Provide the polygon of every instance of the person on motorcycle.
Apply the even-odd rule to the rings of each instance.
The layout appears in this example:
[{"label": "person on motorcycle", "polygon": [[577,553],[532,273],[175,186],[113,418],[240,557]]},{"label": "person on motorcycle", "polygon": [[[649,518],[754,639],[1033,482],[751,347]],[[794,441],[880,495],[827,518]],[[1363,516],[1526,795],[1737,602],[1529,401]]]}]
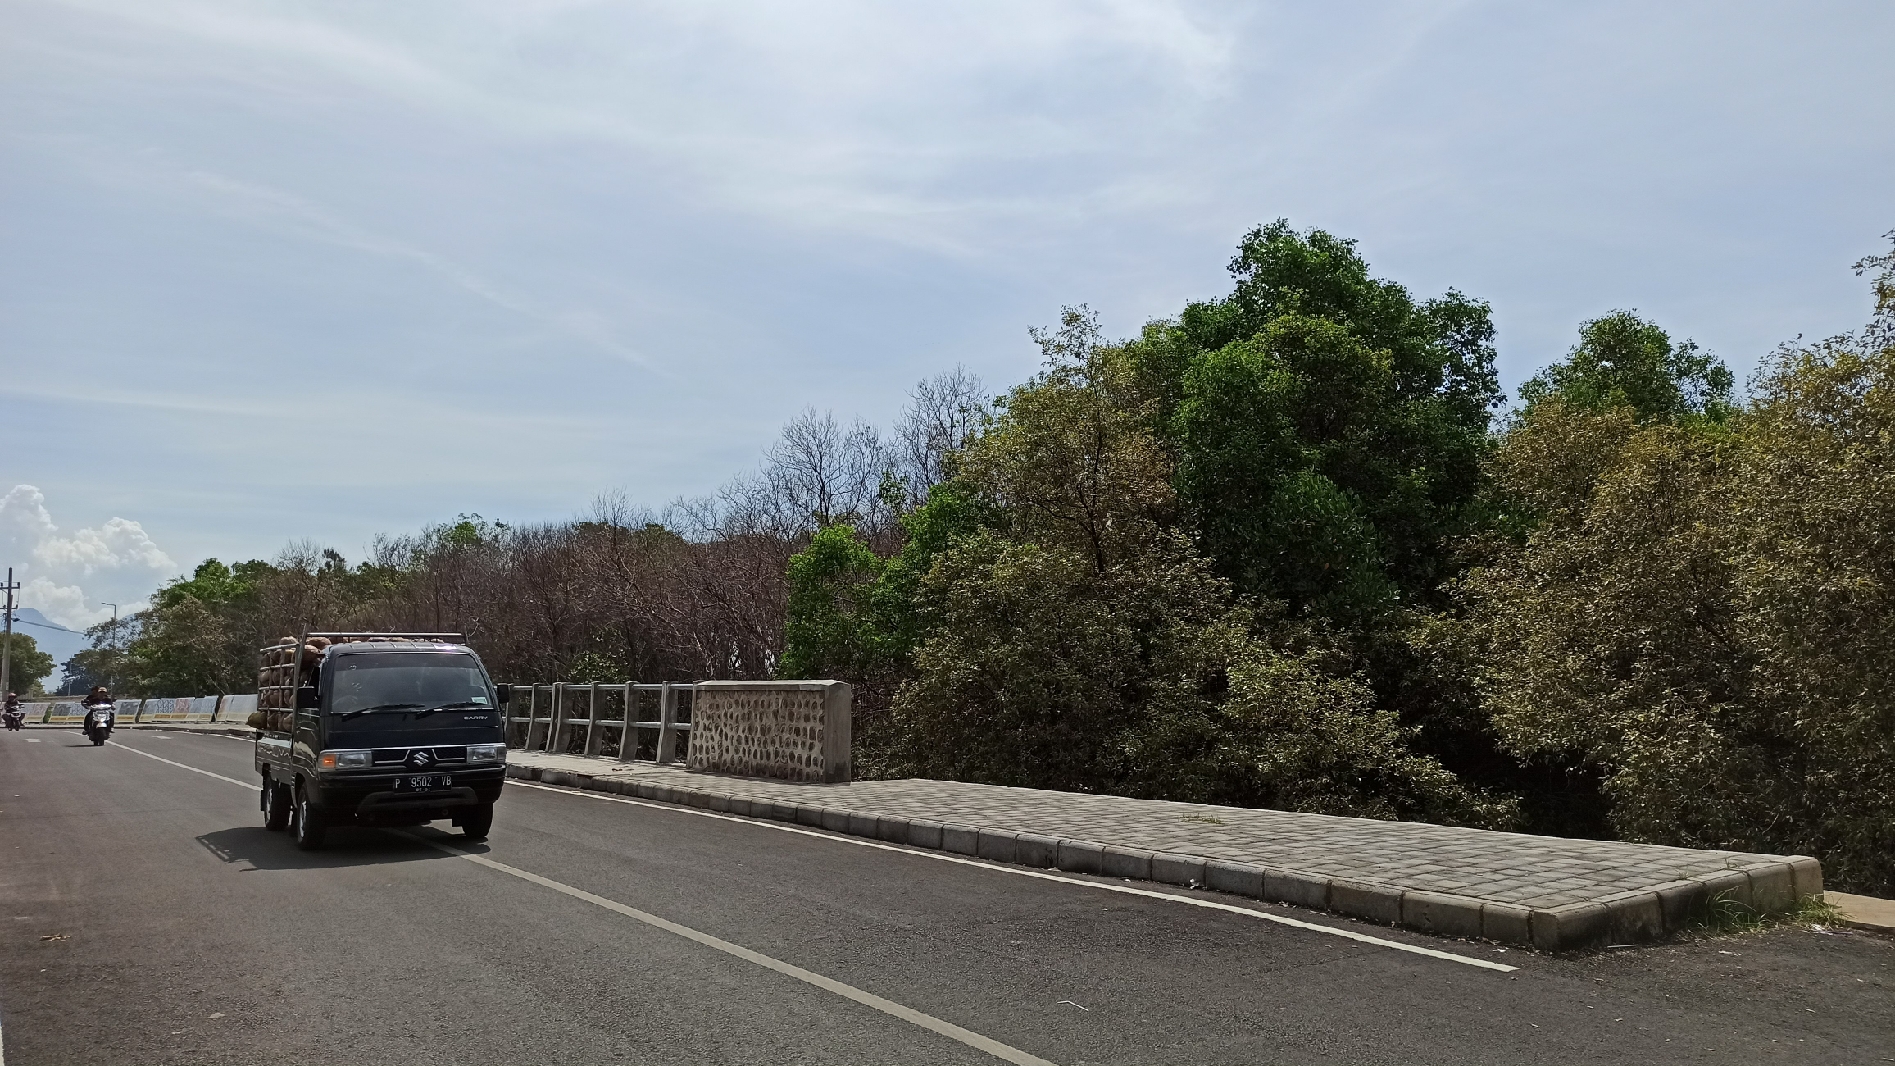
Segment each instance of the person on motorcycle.
[{"label": "person on motorcycle", "polygon": [[[98,685],[93,687],[89,693],[82,702],[82,707],[88,710],[97,704],[115,705],[115,699],[104,685]],[[82,733],[86,731],[86,716],[82,715],[80,727]]]}]

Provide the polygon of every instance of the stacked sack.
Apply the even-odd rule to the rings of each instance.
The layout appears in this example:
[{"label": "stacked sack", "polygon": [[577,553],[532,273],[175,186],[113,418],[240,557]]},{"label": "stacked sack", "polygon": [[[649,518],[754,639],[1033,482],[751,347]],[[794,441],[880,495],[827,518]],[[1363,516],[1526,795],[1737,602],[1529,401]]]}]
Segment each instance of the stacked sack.
[{"label": "stacked sack", "polygon": [[314,637],[302,646],[299,656],[295,638],[286,636],[261,653],[258,675],[258,710],[250,716],[248,723],[251,727],[279,732],[289,732],[293,720],[296,686],[315,684],[316,670],[330,642],[326,637]]}]

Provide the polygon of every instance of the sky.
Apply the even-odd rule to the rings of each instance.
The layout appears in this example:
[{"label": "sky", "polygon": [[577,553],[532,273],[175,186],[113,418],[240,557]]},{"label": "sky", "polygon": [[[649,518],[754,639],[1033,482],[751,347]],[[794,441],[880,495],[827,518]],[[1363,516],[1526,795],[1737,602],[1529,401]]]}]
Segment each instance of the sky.
[{"label": "sky", "polygon": [[1493,303],[1504,385],[1565,354],[1582,320],[1626,307],[1714,350],[1743,375],[1780,342],[1841,332],[1867,320],[1868,287],[1848,269],[1895,227],[1894,6],[1888,3],[1207,3],[1128,0],[916,4],[513,0],[0,0],[0,560],[22,576],[24,602],[67,626],[97,622],[204,559],[270,557],[290,541],[315,540],[358,560],[372,538],[471,513],[516,523],[569,517],[610,490],[651,506],[706,492],[752,464],[783,423],[807,407],[888,424],[917,380],[961,364],[1001,390],[1036,369],[1028,330],[1083,302],[1118,336],[1228,289],[1227,262],[1245,230],[1280,217],[1355,239],[1376,272],[1425,297],[1453,288]]}]

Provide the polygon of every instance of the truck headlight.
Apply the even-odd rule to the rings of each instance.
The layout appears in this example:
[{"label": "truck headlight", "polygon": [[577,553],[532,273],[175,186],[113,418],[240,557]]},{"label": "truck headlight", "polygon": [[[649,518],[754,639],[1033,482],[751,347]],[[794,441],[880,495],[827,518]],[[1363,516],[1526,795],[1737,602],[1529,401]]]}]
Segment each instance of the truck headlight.
[{"label": "truck headlight", "polygon": [[473,744],[466,747],[468,763],[493,762],[504,762],[507,748],[505,744]]},{"label": "truck headlight", "polygon": [[325,770],[342,769],[364,769],[371,766],[372,752],[368,750],[331,750],[320,753],[318,760],[319,769]]}]

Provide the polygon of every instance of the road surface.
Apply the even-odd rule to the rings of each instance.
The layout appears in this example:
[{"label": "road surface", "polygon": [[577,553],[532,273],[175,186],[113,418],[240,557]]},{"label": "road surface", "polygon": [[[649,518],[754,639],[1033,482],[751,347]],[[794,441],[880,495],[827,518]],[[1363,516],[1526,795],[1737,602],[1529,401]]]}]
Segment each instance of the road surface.
[{"label": "road surface", "polygon": [[510,782],[488,844],[466,847],[447,829],[332,831],[328,850],[305,854],[261,826],[248,741],[180,732],[126,731],[100,749],[68,729],[0,733],[0,1040],[10,1066],[85,1063],[1231,1063],[1895,1062],[1895,942],[1869,934],[1785,930],[1562,958],[1436,938],[1212,894],[1034,872],[685,809]]}]

